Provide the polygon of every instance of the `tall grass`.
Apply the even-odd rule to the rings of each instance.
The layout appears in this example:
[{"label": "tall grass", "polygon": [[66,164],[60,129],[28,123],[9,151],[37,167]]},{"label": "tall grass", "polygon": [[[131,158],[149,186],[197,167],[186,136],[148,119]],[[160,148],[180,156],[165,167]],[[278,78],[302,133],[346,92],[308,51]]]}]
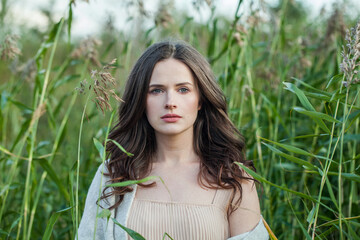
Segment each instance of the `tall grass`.
[{"label": "tall grass", "polygon": [[[359,55],[360,26],[342,10],[343,6],[334,6],[332,12],[313,20],[299,2],[283,0],[275,5],[247,5],[239,0],[234,16],[223,17],[216,15],[217,8],[208,1],[209,5],[199,1],[196,6],[212,13],[206,23],[195,22],[194,17],[166,5],[161,6],[161,11],[141,16],[144,12],[139,4],[139,18],[128,23],[136,25],[145,20],[156,20],[156,24],[149,29],[137,28],[137,33],[133,35],[116,30],[108,26],[101,32],[100,41],[90,38],[77,41],[71,38],[74,1],[69,1],[68,14],[44,32],[23,29],[18,39],[12,35],[11,28],[0,28],[0,70],[1,74],[0,95],[0,239],[74,239],[88,187],[99,164],[104,161],[104,147],[115,111],[104,111],[108,108],[116,108],[118,98],[105,103],[91,89],[88,95],[78,93],[89,89],[94,77],[111,59],[118,58],[107,71],[117,79],[116,93],[121,93],[123,84],[134,61],[149,44],[169,36],[187,40],[207,57],[228,100],[230,117],[246,138],[248,159],[254,160],[258,172],[245,169],[263,184],[259,189],[263,215],[278,239],[358,239],[360,234],[359,181],[360,138]],[[7,11],[11,6],[10,1],[1,1],[0,26],[12,20]],[[346,28],[357,27],[346,35]]]}]

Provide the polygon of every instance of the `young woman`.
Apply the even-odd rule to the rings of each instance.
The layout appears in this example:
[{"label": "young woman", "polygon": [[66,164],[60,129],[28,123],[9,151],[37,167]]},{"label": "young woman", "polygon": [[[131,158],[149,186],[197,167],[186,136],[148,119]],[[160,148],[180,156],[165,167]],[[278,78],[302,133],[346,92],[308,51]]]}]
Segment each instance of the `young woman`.
[{"label": "young woman", "polygon": [[[254,169],[252,162],[245,159],[244,140],[228,117],[225,97],[218,85],[206,59],[191,46],[183,42],[164,41],[150,46],[137,61],[131,72],[126,85],[123,98],[124,102],[120,105],[118,122],[112,130],[109,137],[117,142],[135,156],[129,156],[111,142],[107,146],[109,160],[99,168],[89,189],[84,212],[78,232],[79,239],[92,239],[94,235],[99,239],[130,239],[126,232],[111,220],[96,217],[101,210],[98,205],[111,210],[111,217],[116,219],[119,223],[139,233],[149,240],[162,240],[165,232],[175,240],[210,239],[214,240],[229,239],[268,239],[268,234],[262,222],[257,194],[254,180],[234,163],[237,162]],[[143,184],[111,188],[104,185],[130,180],[138,180],[148,176],[160,176],[159,180]],[[103,194],[98,202],[100,190]]]}]

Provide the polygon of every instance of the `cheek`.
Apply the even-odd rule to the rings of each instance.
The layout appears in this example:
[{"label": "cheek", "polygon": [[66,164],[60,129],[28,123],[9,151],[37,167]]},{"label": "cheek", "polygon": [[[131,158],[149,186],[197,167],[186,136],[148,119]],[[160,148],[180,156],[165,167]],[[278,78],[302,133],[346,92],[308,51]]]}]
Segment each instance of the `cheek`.
[{"label": "cheek", "polygon": [[186,109],[188,109],[188,114],[192,116],[192,118],[196,119],[196,118],[198,114],[198,112],[201,106],[199,104],[199,99],[196,97],[191,98],[193,99],[189,99],[189,101],[187,101],[186,105]]},{"label": "cheek", "polygon": [[195,95],[191,102],[192,109],[200,110],[201,107],[199,98],[196,96]]},{"label": "cheek", "polygon": [[154,99],[150,97],[148,97],[146,101],[146,107],[145,112],[148,119],[148,120],[151,119],[153,114],[156,110],[156,103],[155,99]]}]

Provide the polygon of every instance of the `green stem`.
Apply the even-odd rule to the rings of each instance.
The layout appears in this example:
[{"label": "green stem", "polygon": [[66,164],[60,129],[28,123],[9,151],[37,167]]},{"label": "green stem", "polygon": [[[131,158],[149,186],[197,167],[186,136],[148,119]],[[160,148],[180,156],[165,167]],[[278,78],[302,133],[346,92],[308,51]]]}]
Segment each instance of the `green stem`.
[{"label": "green stem", "polygon": [[342,203],[343,199],[342,188],[342,181],[341,177],[342,173],[343,151],[344,134],[345,130],[346,119],[345,119],[347,112],[347,104],[349,93],[350,86],[347,88],[345,102],[343,112],[343,119],[341,131],[340,150],[340,155],[338,171],[338,199],[339,213],[339,217],[340,239],[343,239],[342,226]]},{"label": "green stem", "polygon": [[[330,150],[333,137],[333,133],[335,124],[334,122],[331,134],[330,139],[328,154],[326,160],[326,164],[327,164],[324,169],[321,184],[318,199],[321,199],[321,194],[323,189],[324,183],[328,180],[327,176],[330,168],[331,162],[335,154],[337,146],[339,142],[342,138],[338,138],[336,142],[332,151]],[[313,238],[315,237],[315,233],[316,221],[318,216],[319,204],[320,200],[318,200],[316,207],[314,218],[313,235],[312,233]],[[345,116],[344,120],[342,121],[346,123],[352,109],[359,95],[358,91],[350,107],[349,114],[343,116]],[[345,130],[345,128],[342,128],[339,134],[341,136]],[[337,105],[334,118],[336,118],[337,113],[338,109],[339,106]],[[341,210],[339,208],[339,214],[341,214],[342,215],[338,217],[343,217]],[[331,151],[331,156],[329,159],[329,157]],[[342,87],[339,91],[341,92]],[[347,104],[346,102],[343,104]],[[339,103],[339,101],[336,102]],[[336,203],[337,202],[333,203],[336,204]]]},{"label": "green stem", "polygon": [[[353,101],[350,106],[350,110],[347,110],[347,101],[350,89],[350,87],[347,88],[346,99],[344,109],[343,120],[341,136],[341,148],[339,170],[338,174],[339,178],[338,177],[339,191],[339,221],[341,232],[340,230],[340,235],[341,239],[343,238],[342,225],[342,218],[347,219],[343,216],[341,206],[343,198],[343,186],[341,180],[342,182],[341,176],[342,178],[342,162],[343,148],[344,134],[346,130],[345,126],[347,122],[353,107],[358,99],[359,93],[359,91],[357,91]],[[348,228],[350,228],[351,227],[346,220],[345,223],[346,223]],[[359,120],[359,118],[356,119]],[[354,183],[354,181],[351,182]],[[352,195],[351,198],[352,200]]]},{"label": "green stem", "polygon": [[[264,166],[262,152],[260,138],[257,136],[262,136],[261,129],[259,126],[259,116],[260,104],[257,105],[256,102],[255,98],[255,94],[254,92],[250,94],[251,106],[251,108],[253,113],[254,123],[253,123],[255,131],[255,136],[258,155],[258,157],[260,164],[261,172],[265,171],[264,170]],[[251,46],[249,46],[249,40],[250,39],[246,38],[245,43],[245,47],[246,54],[245,52],[247,62],[246,63],[246,75],[249,86],[252,91],[254,90],[254,86],[253,84],[251,68],[253,63],[252,59],[252,55],[250,52]]]},{"label": "green stem", "polygon": [[27,217],[29,209],[28,209],[30,204],[29,193],[31,175],[31,171],[33,156],[33,151],[35,146],[37,129],[40,116],[40,113],[42,110],[44,102],[50,75],[52,64],[54,58],[57,45],[62,27],[64,21],[63,18],[57,31],[54,43],[50,56],[47,69],[45,76],[44,81],[42,88],[42,91],[39,102],[36,109],[34,113],[35,117],[33,126],[31,130],[31,145],[29,155],[28,167],[27,171],[25,187],[24,198],[24,225],[23,240],[30,239],[30,235],[27,235],[27,233],[31,233],[31,229],[27,232],[28,225],[27,227]]},{"label": "green stem", "polygon": [[288,4],[288,0],[283,0],[281,8],[280,21],[279,29],[272,40],[272,42],[269,54],[267,66],[270,66],[273,59],[273,56],[277,48],[278,48],[280,36],[281,34],[285,34],[285,29],[284,31],[285,26],[285,22],[286,10]]},{"label": "green stem", "polygon": [[[106,153],[106,148],[108,137],[111,127],[114,116],[116,112],[117,111],[113,111],[110,118],[107,129],[105,138],[103,152],[102,157],[103,155],[102,162],[102,172],[104,172],[105,163]],[[96,233],[97,227],[96,229],[97,225],[98,218],[96,218],[95,221],[94,231],[93,238],[95,240]],[[98,199],[100,199],[102,192],[103,189],[100,187],[99,190]],[[102,186],[103,175],[101,175],[100,184],[100,186]],[[96,215],[98,214],[99,208],[101,206],[97,205],[97,210]]]},{"label": "green stem", "polygon": [[[350,188],[350,193],[348,207],[348,216],[351,216],[352,210],[352,203],[354,200],[354,196],[358,196],[356,185],[355,181],[351,181]],[[350,172],[353,173],[355,172],[355,159],[357,147],[359,143],[358,143],[355,139],[353,143],[352,154],[352,158],[350,166]],[[360,120],[359,118],[357,118],[355,124],[355,134],[358,134],[359,130]],[[357,98],[357,104],[360,108],[360,98]],[[360,91],[360,86],[357,86],[357,93],[359,93]]]},{"label": "green stem", "polygon": [[[80,163],[81,145],[81,141],[83,125],[84,120],[86,112],[87,105],[89,101],[91,94],[89,93],[84,107],[81,119],[80,128],[79,130],[78,145],[77,164],[76,173],[77,171],[76,182],[75,203],[75,226],[77,230],[79,226],[79,183],[80,167]],[[76,239],[78,239],[78,236],[76,232]]]},{"label": "green stem", "polygon": [[[51,155],[51,159],[50,157],[49,162],[51,164],[53,160],[58,149],[59,144],[61,136],[63,132],[68,121],[69,116],[76,99],[77,95],[78,94],[73,94],[73,96],[69,105],[66,113],[57,132],[57,136],[56,136]],[[42,188],[47,175],[47,171],[44,171],[41,177],[39,187],[38,187],[35,199],[31,213],[29,224],[28,236],[31,236],[31,232],[34,219],[36,210],[37,210],[37,206],[42,192]]]},{"label": "green stem", "polygon": [[[326,162],[324,168],[323,174],[321,180],[320,187],[318,195],[318,201],[315,206],[315,213],[313,217],[310,222],[309,229],[311,225],[313,222],[313,226],[312,239],[316,238],[315,237],[316,226],[318,217],[319,209],[320,204],[319,203],[321,200],[323,188],[325,184],[325,181],[327,181],[327,173],[329,170],[331,164],[332,156],[330,160],[330,156],[333,138],[334,137],[335,125],[335,121],[332,125],[332,127],[330,136],[329,145],[326,158]],[[335,119],[337,118],[338,108],[339,110],[340,99],[338,99],[336,105],[335,112],[333,118]],[[342,89],[342,88],[342,84],[340,88],[340,94]],[[334,152],[336,148],[337,147],[334,147]],[[344,75],[343,79],[343,81],[345,77]]]},{"label": "green stem", "polygon": [[0,27],[1,25],[0,29],[3,29],[4,27],[4,20],[6,13],[8,9],[7,2],[7,0],[1,0],[1,5],[0,20]]}]

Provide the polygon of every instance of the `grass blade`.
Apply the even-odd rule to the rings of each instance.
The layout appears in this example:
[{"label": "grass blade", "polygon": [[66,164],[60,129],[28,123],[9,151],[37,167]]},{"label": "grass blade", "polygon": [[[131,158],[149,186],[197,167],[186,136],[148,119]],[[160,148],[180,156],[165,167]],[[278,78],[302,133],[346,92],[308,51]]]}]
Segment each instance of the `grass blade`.
[{"label": "grass blade", "polygon": [[128,228],[127,228],[119,223],[115,218],[112,218],[112,219],[116,225],[120,226],[124,231],[128,233],[130,237],[131,237],[135,240],[146,240],[143,236],[136,232]]},{"label": "grass blade", "polygon": [[302,91],[293,84],[288,82],[284,82],[283,84],[287,87],[285,89],[290,91],[296,94],[301,103],[306,109],[311,111],[315,111],[315,109],[305,95],[303,91]]},{"label": "grass blade", "polygon": [[126,156],[132,157],[133,155],[133,154],[128,152],[117,142],[112,139],[107,139],[107,142],[110,141],[112,142],[120,149],[126,154],[128,155]]},{"label": "grass blade", "polygon": [[99,141],[95,138],[93,138],[93,141],[96,148],[97,149],[101,159],[103,159],[104,155],[104,147],[100,141]]},{"label": "grass blade", "polygon": [[291,203],[289,199],[287,199],[288,201],[289,206],[290,206],[294,216],[295,216],[295,218],[297,221],[300,227],[300,228],[305,236],[307,240],[311,240],[312,239],[311,237],[302,224],[298,218],[292,204]]},{"label": "grass blade", "polygon": [[167,237],[171,239],[172,240],[174,240],[169,234],[165,232],[163,236],[162,240],[165,240],[165,237]]},{"label": "grass blade", "polygon": [[48,223],[43,236],[42,240],[49,240],[51,236],[51,234],[53,230],[53,228],[56,222],[62,213],[72,208],[70,207],[68,207],[68,208],[60,210],[60,211],[53,213]]},{"label": "grass blade", "polygon": [[303,109],[305,108],[297,107],[293,107],[293,111],[294,110],[298,112],[306,115],[310,117],[315,120],[325,120],[330,122],[341,123],[340,121],[326,114],[314,111],[310,111]]},{"label": "grass blade", "polygon": [[268,144],[263,142],[263,144],[269,148],[271,150],[277,154],[293,162],[306,167],[309,169],[316,169],[316,167],[310,163],[306,161],[301,159],[287,154],[275,148]]},{"label": "grass blade", "polygon": [[[293,146],[291,145],[279,143],[262,137],[259,138],[268,142],[270,142],[280,147],[285,149],[290,152],[294,153],[311,157],[319,158],[323,158],[326,159],[326,158],[321,156],[315,155],[304,150]],[[294,143],[293,143],[294,145],[296,144]]]},{"label": "grass blade", "polygon": [[58,187],[61,192],[64,196],[67,201],[70,201],[70,196],[68,192],[62,183],[60,179],[57,175],[56,172],[46,159],[38,159],[40,160],[36,160],[42,167],[47,173],[50,177],[55,183]]},{"label": "grass blade", "polygon": [[312,197],[300,192],[295,191],[282,186],[277,185],[267,180],[259,175],[255,172],[241,164],[242,163],[235,162],[235,163],[255,179],[259,181],[270,185],[282,190],[289,192],[306,199],[310,200],[314,202],[317,202],[317,200]]},{"label": "grass blade", "polygon": [[158,176],[150,176],[145,178],[144,178],[140,180],[132,180],[120,182],[107,185],[105,186],[108,187],[123,187],[136,184],[142,183],[159,178]]}]

